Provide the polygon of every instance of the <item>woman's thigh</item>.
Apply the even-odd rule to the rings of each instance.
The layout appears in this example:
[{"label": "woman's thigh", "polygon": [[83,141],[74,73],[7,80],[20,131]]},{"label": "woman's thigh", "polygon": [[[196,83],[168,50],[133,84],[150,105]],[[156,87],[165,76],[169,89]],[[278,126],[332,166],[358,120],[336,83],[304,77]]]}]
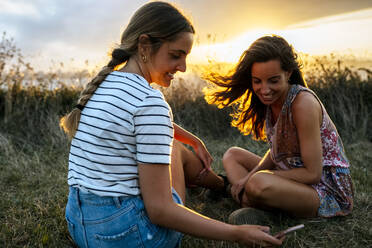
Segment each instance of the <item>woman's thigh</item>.
[{"label": "woman's thigh", "polygon": [[310,186],[272,174],[270,171],[259,171],[252,176],[247,183],[245,189],[246,194],[243,198],[243,202],[247,200],[249,204],[265,207],[281,209],[293,215],[301,217],[313,217],[317,215],[317,211],[319,207],[319,198],[318,194],[314,188]]},{"label": "woman's thigh", "polygon": [[173,142],[173,146],[171,158],[171,170],[172,186],[178,193],[183,201],[185,201],[186,192],[185,185],[185,177],[183,165],[182,150],[185,149],[181,142],[174,140]]}]

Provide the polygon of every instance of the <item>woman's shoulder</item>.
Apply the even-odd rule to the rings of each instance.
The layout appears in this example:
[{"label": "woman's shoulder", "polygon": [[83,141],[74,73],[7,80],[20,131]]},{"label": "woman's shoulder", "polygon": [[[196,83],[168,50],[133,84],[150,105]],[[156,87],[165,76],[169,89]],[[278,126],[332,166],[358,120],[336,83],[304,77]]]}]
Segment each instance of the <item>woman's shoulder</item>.
[{"label": "woman's shoulder", "polygon": [[305,89],[298,92],[291,105],[291,108],[293,116],[299,116],[315,114],[321,118],[322,112],[322,108],[321,104],[315,95],[312,91],[308,89],[303,87]]},{"label": "woman's shoulder", "polygon": [[320,105],[320,101],[314,92],[310,89],[301,85],[293,85],[291,89],[291,91],[293,95],[291,106],[293,108],[303,108],[310,107],[308,108],[314,107]]},{"label": "woman's shoulder", "polygon": [[321,125],[323,110],[322,112],[322,107],[320,103],[316,97],[309,91],[300,91],[297,95],[293,102],[291,106],[292,117],[294,122],[296,126],[302,123],[312,122],[313,120],[318,119],[319,121],[319,125]]},{"label": "woman's shoulder", "polygon": [[292,107],[292,111],[295,110],[302,111],[306,111],[310,110],[314,108],[320,110],[322,109],[318,100],[314,95],[314,94],[309,91],[300,91],[296,96],[293,101],[291,107]]}]

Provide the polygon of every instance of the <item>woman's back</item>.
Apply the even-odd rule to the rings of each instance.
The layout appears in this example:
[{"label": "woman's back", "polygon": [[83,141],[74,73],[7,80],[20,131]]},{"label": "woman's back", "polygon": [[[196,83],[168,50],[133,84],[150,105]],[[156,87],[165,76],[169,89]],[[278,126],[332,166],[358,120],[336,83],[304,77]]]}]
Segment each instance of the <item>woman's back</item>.
[{"label": "woman's back", "polygon": [[146,80],[136,74],[126,73],[116,71],[108,75],[95,92],[83,110],[76,135],[72,140],[69,161],[69,169],[68,182],[70,186],[78,185],[84,189],[101,196],[114,196],[139,195],[138,178],[138,170],[137,165],[138,161],[155,161],[159,163],[169,163],[170,146],[173,135],[173,129],[170,117],[170,108],[162,96],[161,92],[150,87]]}]

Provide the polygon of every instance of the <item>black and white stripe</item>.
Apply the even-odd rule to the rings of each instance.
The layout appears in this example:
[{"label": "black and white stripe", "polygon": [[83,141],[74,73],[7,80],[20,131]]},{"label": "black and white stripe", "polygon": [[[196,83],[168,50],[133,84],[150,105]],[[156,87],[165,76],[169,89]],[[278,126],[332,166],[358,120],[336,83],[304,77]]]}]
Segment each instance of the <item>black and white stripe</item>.
[{"label": "black and white stripe", "polygon": [[68,182],[70,186],[81,187],[95,194],[106,196],[117,196],[136,195],[140,194],[138,178],[138,163],[159,164],[169,164],[173,137],[173,127],[171,110],[160,91],[151,88],[145,79],[135,74],[125,73],[115,71],[110,74],[101,84],[86,105],[82,113],[77,132],[71,143],[69,162]]}]

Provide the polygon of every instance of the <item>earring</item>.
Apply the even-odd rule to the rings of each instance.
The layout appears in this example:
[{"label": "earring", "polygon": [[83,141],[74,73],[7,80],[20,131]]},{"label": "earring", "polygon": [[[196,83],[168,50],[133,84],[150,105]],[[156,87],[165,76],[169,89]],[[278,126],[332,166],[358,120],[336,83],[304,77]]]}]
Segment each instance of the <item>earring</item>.
[{"label": "earring", "polygon": [[147,61],[147,57],[144,55],[142,55],[142,59],[145,64]]}]

